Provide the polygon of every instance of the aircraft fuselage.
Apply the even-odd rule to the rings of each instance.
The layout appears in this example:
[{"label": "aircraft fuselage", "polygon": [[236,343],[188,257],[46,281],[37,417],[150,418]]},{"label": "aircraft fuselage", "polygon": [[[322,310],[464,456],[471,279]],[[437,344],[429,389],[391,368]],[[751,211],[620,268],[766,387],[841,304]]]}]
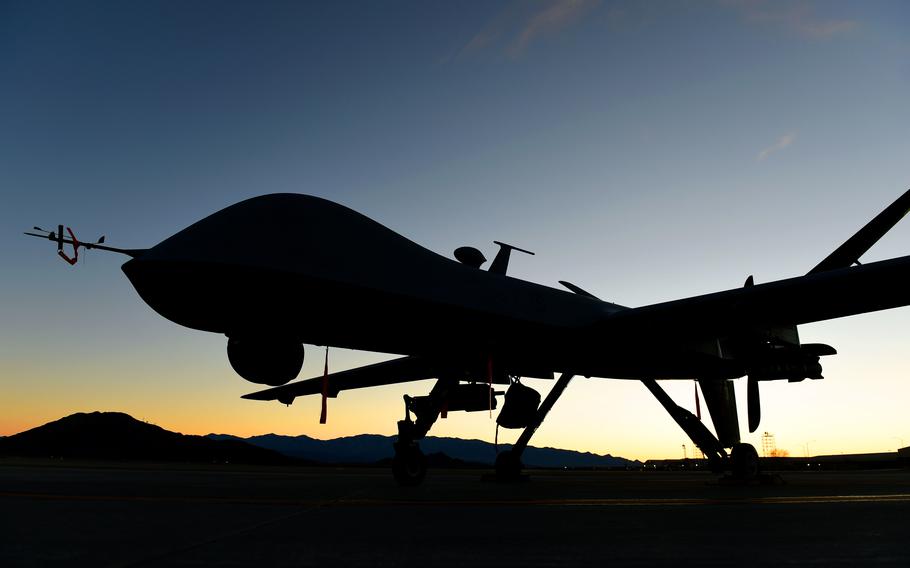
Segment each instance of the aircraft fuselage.
[{"label": "aircraft fuselage", "polygon": [[[634,309],[467,266],[426,249],[361,214],[321,198],[294,194],[275,194],[253,198],[221,210],[169,238],[123,265],[123,270],[145,302],[167,319],[190,328],[222,334],[290,337],[299,342],[399,354],[466,358],[490,355],[511,363],[510,374],[544,377],[557,370],[581,375],[623,378],[692,378],[741,376],[745,369],[723,353],[719,343],[725,317],[733,328],[750,321],[764,330],[798,323],[908,304],[909,257]],[[736,313],[738,297],[747,299],[748,313]],[[791,291],[785,299],[776,290]]]}]

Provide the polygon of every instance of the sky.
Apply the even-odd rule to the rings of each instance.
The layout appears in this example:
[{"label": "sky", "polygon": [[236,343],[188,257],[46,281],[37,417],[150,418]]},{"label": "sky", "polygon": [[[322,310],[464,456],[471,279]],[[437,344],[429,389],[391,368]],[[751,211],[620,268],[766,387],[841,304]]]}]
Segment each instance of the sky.
[{"label": "sky", "polygon": [[[23,230],[67,224],[85,241],[104,234],[111,246],[150,247],[193,222],[239,200],[272,192],[305,192],[345,204],[444,256],[463,245],[477,246],[490,258],[497,238],[537,252],[513,257],[509,275],[551,286],[566,278],[608,301],[637,306],[741,286],[748,274],[760,283],[803,274],[910,186],[910,6],[905,2],[644,1],[412,2],[54,2],[0,1],[0,435],[13,434],[74,412],[113,409],[182,433],[299,434],[327,438],[364,433],[393,434],[402,413],[401,395],[428,393],[431,381],[346,392],[329,401],[328,425],[318,425],[319,397],[300,398],[290,407],[238,398],[257,389],[229,369],[225,337],[183,328],[158,316],[142,302],[120,270],[124,257],[94,251],[73,268],[56,257],[52,244],[21,236]],[[764,430],[790,455],[887,451],[910,443],[907,401],[910,397],[910,310],[903,308],[801,326],[802,341],[831,343],[840,353],[824,360],[824,381],[762,383],[763,422],[757,434],[745,434],[745,380],[737,381],[743,438],[759,447]],[[575,378],[531,443],[639,458],[680,456],[692,444],[639,382]],[[435,435],[493,440],[495,424],[485,413],[453,413],[432,428]],[[910,221],[903,221],[863,258],[865,262],[910,254]],[[384,359],[389,355],[333,349],[329,367],[339,370]],[[692,382],[664,385],[680,405],[695,408]],[[310,347],[301,378],[321,375],[322,353]],[[503,432],[499,440],[517,439],[518,431]],[[550,383],[528,380],[545,393]]]}]

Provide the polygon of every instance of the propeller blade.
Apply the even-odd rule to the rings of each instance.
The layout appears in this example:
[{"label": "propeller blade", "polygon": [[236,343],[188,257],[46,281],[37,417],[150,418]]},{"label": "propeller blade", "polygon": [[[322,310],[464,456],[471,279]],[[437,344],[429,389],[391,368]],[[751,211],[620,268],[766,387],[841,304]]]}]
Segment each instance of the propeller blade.
[{"label": "propeller blade", "polygon": [[749,377],[747,380],[747,392],[748,422],[750,433],[755,432],[760,422],[761,418],[760,396],[758,380]]}]

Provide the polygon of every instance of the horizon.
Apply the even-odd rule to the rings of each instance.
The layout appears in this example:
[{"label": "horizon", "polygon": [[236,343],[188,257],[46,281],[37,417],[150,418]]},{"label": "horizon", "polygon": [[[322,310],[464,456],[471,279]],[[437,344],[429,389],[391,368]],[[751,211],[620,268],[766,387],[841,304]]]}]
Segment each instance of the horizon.
[{"label": "horizon", "polygon": [[[110,410],[97,410],[93,411],[79,411],[15,433],[4,435],[0,434],[0,438],[10,437],[78,415],[105,414],[121,414],[135,421],[159,428],[172,433],[202,437],[225,436],[247,441],[253,438],[272,436],[295,439],[302,437],[317,441],[326,442],[365,436],[387,438],[395,438],[395,434],[386,434],[366,432],[328,438],[322,438],[308,434],[282,434],[274,432],[265,432],[243,436],[221,431],[213,431],[202,434],[181,432],[161,425],[153,421],[133,416],[125,412]],[[652,460],[706,459],[689,451],[682,458],[678,456],[647,456],[634,458],[612,453],[600,453],[564,447],[546,446],[531,443],[528,447],[544,450],[566,451],[582,454],[589,454],[601,457],[613,457],[641,463]],[[892,453],[897,454],[899,450],[910,448],[902,446],[892,451],[882,452],[869,452],[850,454],[842,452],[835,454],[818,454],[804,455],[794,454],[783,448],[774,448],[774,454],[768,455],[760,454],[760,458],[807,458],[839,456],[875,455],[883,453]],[[441,436],[430,433],[426,438],[458,440],[468,442],[478,442],[493,445],[493,443],[480,438],[468,438],[461,436]],[[503,446],[509,446],[509,443],[502,443]]]},{"label": "horizon", "polygon": [[[188,434],[170,429],[150,421],[134,417],[127,413],[116,411],[92,411],[88,412],[77,412],[15,434],[4,436],[0,435],[0,439],[6,438],[34,430],[78,416],[103,415],[122,415],[133,421],[157,428],[169,433],[207,438],[216,437],[226,437],[247,442],[251,439],[261,437],[274,437],[295,439],[304,438],[320,442],[328,442],[363,437],[376,437],[386,439],[392,439],[396,436],[371,433],[363,433],[326,439],[314,437],[305,434],[291,435],[268,433],[248,436],[244,437],[222,432],[210,432],[206,434]],[[541,450],[549,450],[573,453],[581,455],[591,455],[602,458],[617,458],[629,462],[640,462],[640,460],[629,459],[611,454],[597,454],[590,452],[583,452],[567,448],[561,448],[531,444],[528,449]],[[457,440],[463,442],[475,442],[491,446],[495,445],[485,440],[473,438],[428,435],[426,439],[451,440]],[[389,453],[393,452],[390,444]],[[280,453],[285,453],[279,450],[272,449]]]},{"label": "horizon", "polygon": [[[116,408],[180,432],[297,433],[319,438],[395,431],[403,394],[426,394],[430,381],[346,392],[328,402],[328,424],[319,426],[319,396],[298,399],[290,408],[238,398],[261,387],[240,379],[227,362],[224,337],[183,328],[158,316],[136,294],[113,255],[92,251],[73,268],[57,259],[50,244],[20,236],[29,227],[67,224],[86,241],[104,233],[110,246],[148,247],[231,203],[269,192],[307,193],[344,204],[446,258],[458,246],[477,246],[489,257],[498,239],[536,252],[512,258],[510,276],[550,286],[564,278],[609,301],[635,307],[742,286],[749,274],[761,283],[804,274],[909,187],[910,123],[910,6],[904,2],[648,2],[552,1],[253,4],[241,2],[10,2],[0,8],[0,43],[11,56],[0,58],[7,88],[0,90],[0,121],[1,253],[9,269],[0,283],[0,435],[22,431],[83,408]],[[745,426],[745,380],[735,381],[743,440],[759,447],[765,430],[792,455],[879,452],[910,442],[904,406],[910,392],[907,307],[800,326],[802,342],[830,343],[840,354],[823,360],[825,380],[762,384],[762,423],[754,435]],[[541,445],[629,457],[679,454],[692,443],[638,381],[578,378],[574,380],[532,440]],[[493,440],[495,424],[485,413],[457,413],[435,424],[430,435]],[[861,259],[866,262],[910,254],[910,220],[904,220]],[[392,355],[331,348],[329,367],[333,372],[383,360]],[[684,408],[695,408],[691,381],[663,381],[668,393]],[[309,346],[300,379],[322,375],[322,351]],[[555,381],[524,380],[544,395]],[[500,440],[512,443],[520,431],[500,430]]]}]

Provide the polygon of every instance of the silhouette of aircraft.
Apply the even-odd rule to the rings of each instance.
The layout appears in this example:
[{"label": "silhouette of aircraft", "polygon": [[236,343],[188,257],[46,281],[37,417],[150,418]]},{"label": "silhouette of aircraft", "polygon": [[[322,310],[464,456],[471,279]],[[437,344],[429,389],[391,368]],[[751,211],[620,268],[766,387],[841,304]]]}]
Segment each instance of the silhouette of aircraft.
[{"label": "silhouette of aircraft", "polygon": [[[121,249],[97,243],[80,243],[69,228],[26,233],[55,241],[62,258],[75,263],[80,247],[118,252],[133,257],[121,267],[143,300],[160,315],[182,326],[227,335],[227,354],[234,371],[249,381],[274,386],[242,397],[291,404],[297,396],[322,395],[324,422],[325,400],[347,390],[436,378],[427,396],[404,396],[405,416],[399,423],[392,473],[403,486],[422,482],[427,464],[418,444],[441,414],[456,411],[491,411],[504,401],[496,420],[500,426],[525,429],[512,449],[497,454],[496,475],[507,480],[521,475],[521,456],[532,435],[574,376],[640,380],[718,470],[745,477],[757,474],[759,463],[755,447],[741,441],[733,379],[747,377],[747,412],[750,433],[760,422],[759,384],[763,381],[822,379],[821,357],[837,353],[832,346],[800,343],[798,325],[910,304],[910,256],[863,264],[858,259],[909,211],[909,190],[803,276],[759,284],[750,275],[741,288],[634,308],[603,301],[572,283],[561,281],[565,291],[506,276],[512,251],[530,252],[498,241],[499,252],[486,271],[484,254],[472,247],[458,248],[453,261],[426,249],[349,208],[318,197],[277,193],[249,199],[214,213],[149,249]],[[389,361],[333,373],[316,378],[294,382],[304,359],[304,343],[405,355]],[[695,415],[673,402],[657,380],[697,380],[712,419],[716,436]],[[560,376],[542,404],[538,393],[520,382],[520,377],[551,379]],[[64,253],[64,245],[73,245],[75,259]]]}]

